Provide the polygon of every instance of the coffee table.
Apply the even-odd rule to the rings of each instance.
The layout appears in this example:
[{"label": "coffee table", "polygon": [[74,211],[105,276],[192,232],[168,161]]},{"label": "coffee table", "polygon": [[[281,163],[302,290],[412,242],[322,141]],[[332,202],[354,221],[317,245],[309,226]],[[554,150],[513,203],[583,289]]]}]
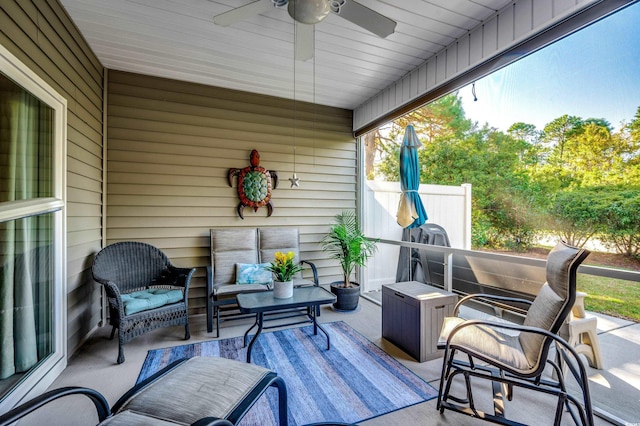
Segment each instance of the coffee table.
[{"label": "coffee table", "polygon": [[268,312],[307,307],[307,319],[294,323],[285,324],[290,325],[308,323],[313,323],[314,327],[314,336],[319,328],[327,338],[327,349],[330,349],[330,339],[328,333],[317,321],[316,317],[319,305],[334,303],[337,299],[332,293],[318,286],[294,288],[293,295],[291,298],[283,299],[273,298],[273,291],[262,292],[258,293],[243,293],[237,295],[237,302],[239,309],[243,314],[256,314],[256,322],[244,333],[244,339],[245,347],[249,332],[257,326],[257,331],[249,344],[247,351],[246,361],[250,362],[252,348],[263,329],[274,328],[279,326],[264,327],[264,314]]}]

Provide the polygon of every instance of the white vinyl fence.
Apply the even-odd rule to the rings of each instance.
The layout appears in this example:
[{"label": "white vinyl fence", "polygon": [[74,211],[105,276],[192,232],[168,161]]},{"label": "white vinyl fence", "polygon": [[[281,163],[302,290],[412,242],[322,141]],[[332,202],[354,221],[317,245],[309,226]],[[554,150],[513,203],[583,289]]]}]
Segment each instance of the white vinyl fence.
[{"label": "white vinyl fence", "polygon": [[[418,191],[423,202],[428,216],[427,222],[440,225],[446,230],[452,247],[471,250],[471,185],[451,186],[421,184]],[[362,225],[367,237],[401,241],[402,237],[402,227],[396,223],[396,215],[401,191],[399,182],[388,182],[366,181],[363,208],[364,215]],[[399,251],[399,247],[388,244],[379,244],[377,254],[368,262],[367,267],[362,269],[360,282],[365,284],[360,291],[366,292],[380,290],[382,284],[395,282]]]}]

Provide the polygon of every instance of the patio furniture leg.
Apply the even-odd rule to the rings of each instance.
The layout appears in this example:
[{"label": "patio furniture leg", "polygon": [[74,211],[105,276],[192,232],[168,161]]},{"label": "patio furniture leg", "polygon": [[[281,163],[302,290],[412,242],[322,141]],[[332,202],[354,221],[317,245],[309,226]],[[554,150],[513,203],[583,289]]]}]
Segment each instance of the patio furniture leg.
[{"label": "patio furniture leg", "polygon": [[[249,344],[247,351],[246,362],[250,363],[251,359],[251,355],[252,347],[262,331],[263,325],[264,316],[262,312],[256,314],[257,318],[256,319],[258,326],[257,332],[256,333]],[[252,326],[250,330],[254,327]],[[246,335],[245,333],[245,337],[246,339]]]},{"label": "patio furniture leg", "polygon": [[251,330],[258,325],[258,314],[256,314],[256,319],[254,323],[244,334],[243,343],[244,347],[248,346],[247,345],[247,338]]},{"label": "patio furniture leg", "polygon": [[286,386],[284,381],[281,377],[277,377],[274,381],[272,385],[276,387],[278,391],[279,422],[280,426],[288,426],[288,416],[287,391]]},{"label": "patio furniture leg", "polygon": [[317,319],[315,314],[315,310],[314,308],[312,317],[314,326],[314,335],[317,335],[317,330],[320,329],[325,335],[327,339],[327,350],[330,350],[330,337],[328,333],[317,321]]},{"label": "patio furniture leg", "polygon": [[118,334],[119,346],[118,353],[117,364],[121,364],[125,361],[124,350],[124,333],[120,327],[118,330]]}]

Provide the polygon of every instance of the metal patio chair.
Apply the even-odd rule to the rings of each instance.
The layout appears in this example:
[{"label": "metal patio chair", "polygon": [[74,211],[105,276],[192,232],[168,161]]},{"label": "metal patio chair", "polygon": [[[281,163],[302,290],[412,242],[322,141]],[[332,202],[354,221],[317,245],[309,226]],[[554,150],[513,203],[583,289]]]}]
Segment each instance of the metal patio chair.
[{"label": "metal patio chair", "polygon": [[[491,320],[465,320],[457,316],[445,318],[438,346],[445,348],[437,407],[442,414],[445,408],[501,424],[516,425],[523,424],[506,418],[504,399],[513,400],[513,386],[539,391],[557,396],[555,424],[560,424],[564,408],[568,410],[576,424],[593,425],[593,416],[585,367],[575,350],[557,334],[572,309],[576,294],[576,270],[590,252],[559,242],[547,257],[546,276],[547,281],[533,301],[485,294],[470,295],[460,300],[453,311],[455,316],[461,305],[470,300],[480,300],[486,303],[518,302],[530,305],[523,325]],[[471,383],[471,377],[492,381],[494,395],[494,414],[483,412],[475,406]],[[580,399],[568,392],[562,371],[565,362],[580,389]],[[452,395],[451,388],[456,377],[462,377],[467,394],[463,397]],[[544,370],[548,365],[555,374],[553,379]],[[556,357],[550,356],[551,347],[555,347]]]}]

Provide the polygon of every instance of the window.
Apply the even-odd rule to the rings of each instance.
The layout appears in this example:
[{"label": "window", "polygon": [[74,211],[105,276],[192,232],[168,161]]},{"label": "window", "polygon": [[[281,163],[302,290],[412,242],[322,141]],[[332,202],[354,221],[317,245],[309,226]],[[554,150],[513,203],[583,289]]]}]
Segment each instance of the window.
[{"label": "window", "polygon": [[66,123],[66,101],[0,45],[0,342],[0,410],[13,405],[31,390],[43,391],[66,365],[66,312],[65,259],[64,252],[65,162],[64,147]]}]

